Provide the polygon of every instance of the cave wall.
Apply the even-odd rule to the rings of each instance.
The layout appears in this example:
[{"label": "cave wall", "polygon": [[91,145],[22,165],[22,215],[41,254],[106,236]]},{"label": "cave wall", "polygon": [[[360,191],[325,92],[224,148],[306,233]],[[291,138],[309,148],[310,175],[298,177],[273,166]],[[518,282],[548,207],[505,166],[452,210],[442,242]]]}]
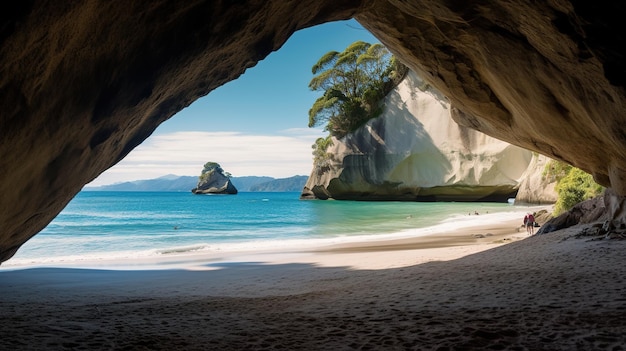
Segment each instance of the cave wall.
[{"label": "cave wall", "polygon": [[0,188],[0,262],[9,259],[23,243],[46,226],[84,185],[115,164],[150,135],[159,124],[210,91],[235,78],[283,44],[294,31],[317,24],[354,17],[410,67],[448,97],[455,108],[454,118],[458,123],[506,141],[570,163],[593,174],[598,182],[613,189],[618,196],[626,196],[625,67],[622,17],[626,6],[625,2],[552,0],[544,2],[510,1],[377,0],[369,1],[326,0],[284,1],[272,0],[224,1],[72,1],[33,0],[0,4]]},{"label": "cave wall", "polygon": [[[624,13],[625,3],[578,1],[553,1],[539,2],[509,1],[447,2],[427,1],[408,2],[389,1],[376,3],[381,9],[360,14],[356,18],[397,55],[403,58],[411,57],[409,65],[450,99],[457,110],[455,119],[459,124],[474,128],[492,136],[570,163],[592,174],[599,183],[612,187],[622,194],[626,194],[626,155],[624,125],[626,116],[619,106],[624,106],[624,85],[626,77],[624,66],[625,36],[615,33],[622,21],[616,13]],[[398,11],[389,11],[389,5],[394,6]],[[602,154],[601,149],[613,150]]]}]

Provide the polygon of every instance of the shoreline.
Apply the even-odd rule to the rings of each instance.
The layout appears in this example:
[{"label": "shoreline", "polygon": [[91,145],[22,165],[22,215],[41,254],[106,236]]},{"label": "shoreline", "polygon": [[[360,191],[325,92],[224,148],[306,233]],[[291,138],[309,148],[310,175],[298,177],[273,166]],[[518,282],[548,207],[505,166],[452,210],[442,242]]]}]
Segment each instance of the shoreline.
[{"label": "shoreline", "polygon": [[434,349],[615,350],[626,344],[625,300],[622,295],[626,288],[626,240],[574,239],[582,227],[574,227],[542,236],[526,236],[516,221],[465,228],[433,240],[424,237],[383,240],[309,248],[276,254],[269,251],[227,253],[223,256],[170,257],[164,262],[121,262],[124,268],[101,265],[88,268],[76,266],[38,267],[0,271],[0,336],[5,347],[12,350],[69,349],[119,350],[126,349],[161,350],[327,350],[381,349],[390,350]]},{"label": "shoreline", "polygon": [[[406,234],[378,235],[336,238],[321,241],[311,240],[306,246],[298,247],[293,244],[281,247],[255,248],[240,250],[229,250],[191,251],[134,258],[86,259],[71,261],[0,266],[0,273],[4,271],[25,270],[35,268],[65,268],[119,270],[157,270],[168,269],[201,270],[213,269],[206,264],[253,262],[262,262],[268,264],[304,263],[322,266],[349,265],[355,268],[367,268],[394,267],[411,264],[417,264],[434,260],[448,260],[457,258],[523,239],[528,236],[523,228],[518,225],[519,219],[500,221],[442,232],[438,232],[411,237]],[[393,261],[388,257],[392,251]],[[380,259],[372,259],[373,255]]]},{"label": "shoreline", "polygon": [[342,243],[317,247],[308,252],[302,252],[299,256],[273,260],[273,263],[285,263],[292,262],[312,264],[322,267],[345,266],[355,269],[380,269],[402,267],[436,261],[446,261],[456,259],[524,239],[529,237],[521,227],[517,226],[518,220],[505,221],[469,227],[443,234],[440,233],[415,237],[401,238],[372,238],[372,240]]},{"label": "shoreline", "polygon": [[[470,219],[463,217],[461,221],[451,219],[436,225],[424,228],[417,228],[389,234],[349,236],[326,238],[275,240],[245,244],[197,244],[206,249],[193,250],[193,246],[168,249],[169,253],[161,254],[141,255],[137,257],[83,257],[71,259],[62,258],[52,258],[48,261],[38,262],[14,263],[9,260],[0,266],[0,272],[33,268],[53,268],[58,267],[111,269],[116,270],[139,269],[162,269],[166,267],[184,269],[200,269],[204,262],[227,262],[264,260],[269,263],[284,263],[290,260],[327,265],[337,261],[339,254],[351,254],[393,251],[405,251],[430,249],[438,251],[435,256],[445,258],[445,249],[458,247],[452,251],[478,252],[496,244],[503,244],[518,240],[527,236],[524,229],[519,224],[525,211],[532,211],[549,208],[544,206],[519,207],[513,211],[494,213],[477,216],[471,215]],[[450,259],[457,258],[460,254],[452,254]],[[376,262],[371,262],[369,266],[375,266]],[[457,248],[470,246],[461,250]],[[455,223],[463,223],[463,227]]]}]

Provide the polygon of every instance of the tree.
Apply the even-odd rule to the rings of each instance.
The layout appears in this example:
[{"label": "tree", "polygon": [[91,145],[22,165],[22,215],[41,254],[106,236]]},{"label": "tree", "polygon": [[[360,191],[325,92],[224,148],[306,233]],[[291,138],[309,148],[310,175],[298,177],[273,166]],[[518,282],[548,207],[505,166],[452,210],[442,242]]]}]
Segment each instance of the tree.
[{"label": "tree", "polygon": [[233,177],[232,176],[229,172],[224,172],[219,163],[213,162],[207,162],[206,164],[205,162],[203,169],[199,178],[201,181],[204,180],[208,179],[208,178],[213,172],[217,172],[224,175],[229,178]]},{"label": "tree", "polygon": [[333,146],[333,142],[330,135],[325,138],[320,137],[316,141],[312,146],[314,159],[314,163],[317,169],[318,173],[323,173],[330,169],[330,162],[332,161],[333,155],[326,152],[329,146]]},{"label": "tree", "polygon": [[558,215],[570,209],[579,202],[592,198],[601,194],[604,189],[602,186],[596,183],[591,175],[577,168],[565,163],[554,160],[547,164],[544,172],[544,176],[557,181],[555,188],[558,198],[554,210],[554,214]]},{"label": "tree", "polygon": [[361,41],[357,41],[346,48],[343,52],[331,51],[325,54],[312,68],[313,78],[309,84],[309,88],[314,91],[324,91],[323,95],[316,100],[309,112],[309,127],[319,126],[326,123],[325,129],[333,136],[340,138],[353,131],[372,118],[378,117],[382,112],[382,100],[407,72],[407,68],[396,60],[382,44],[371,44]]}]

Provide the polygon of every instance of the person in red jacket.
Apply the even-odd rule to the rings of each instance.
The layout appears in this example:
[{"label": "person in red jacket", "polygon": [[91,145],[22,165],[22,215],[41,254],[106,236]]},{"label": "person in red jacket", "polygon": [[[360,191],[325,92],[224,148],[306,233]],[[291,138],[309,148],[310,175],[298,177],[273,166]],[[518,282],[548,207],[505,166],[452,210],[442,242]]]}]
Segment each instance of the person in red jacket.
[{"label": "person in red jacket", "polygon": [[533,214],[529,213],[528,212],[524,218],[524,224],[529,235],[533,235],[534,233],[534,229],[535,219]]}]

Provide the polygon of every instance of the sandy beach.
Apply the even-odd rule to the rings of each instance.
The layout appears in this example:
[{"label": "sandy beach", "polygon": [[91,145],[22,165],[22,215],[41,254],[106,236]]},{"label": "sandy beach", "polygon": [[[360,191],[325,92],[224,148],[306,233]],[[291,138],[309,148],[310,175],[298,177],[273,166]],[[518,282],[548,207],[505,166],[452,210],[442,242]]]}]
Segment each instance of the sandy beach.
[{"label": "sandy beach", "polygon": [[583,228],[576,227],[542,236],[528,236],[516,220],[468,228],[444,235],[351,243],[283,252],[262,251],[174,257],[156,261],[86,263],[80,266],[38,267],[24,269],[0,270],[0,349],[5,350],[488,350],[626,350],[626,241],[574,236]]}]

